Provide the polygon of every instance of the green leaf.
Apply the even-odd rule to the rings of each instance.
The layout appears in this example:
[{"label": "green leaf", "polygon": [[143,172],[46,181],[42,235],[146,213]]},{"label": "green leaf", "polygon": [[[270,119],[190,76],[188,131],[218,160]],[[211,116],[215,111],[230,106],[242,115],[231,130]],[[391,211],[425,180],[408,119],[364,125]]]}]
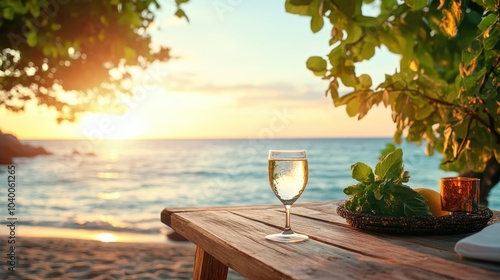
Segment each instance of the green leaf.
[{"label": "green leaf", "polygon": [[3,18],[6,18],[4,19],[10,20],[14,19],[15,12],[14,11],[11,7],[7,7],[3,9]]},{"label": "green leaf", "polygon": [[189,19],[185,13],[182,9],[177,9],[176,13],[175,11],[175,16],[177,16],[179,18],[185,18],[189,23]]},{"label": "green leaf", "polygon": [[28,35],[26,39],[27,39],[27,44],[31,47],[35,47],[37,44],[38,43],[37,38],[37,33],[35,31],[31,31]]},{"label": "green leaf", "polygon": [[340,46],[335,48],[331,50],[331,51],[328,55],[329,60],[331,67],[331,72],[333,75],[337,75],[337,73],[341,71],[341,70],[344,66],[345,56],[345,50],[343,50],[342,45]]},{"label": "green leaf", "polygon": [[352,178],[360,182],[365,183],[369,183],[374,181],[374,175],[372,170],[369,166],[364,163],[360,162],[357,163],[351,166],[352,176]]},{"label": "green leaf", "polygon": [[357,194],[358,190],[358,189],[355,185],[351,185],[353,186],[350,186],[344,189],[343,192],[348,195],[352,195]]},{"label": "green leaf", "polygon": [[325,74],[327,70],[327,64],[326,60],[321,57],[317,56],[314,56],[307,59],[306,63],[306,67],[313,72],[316,76],[321,76]]},{"label": "green leaf", "polygon": [[361,105],[361,100],[357,98],[351,98],[346,104],[346,111],[349,116],[349,117],[353,117],[357,115],[359,111],[359,109]]},{"label": "green leaf", "polygon": [[425,198],[421,196],[421,195],[411,188],[407,186],[402,185],[395,188],[395,192],[401,200],[402,211],[401,216],[430,216],[432,215],[426,202]]},{"label": "green leaf", "polygon": [[482,53],[483,49],[482,43],[478,40],[473,40],[469,46],[462,51],[462,62],[466,65],[470,65],[472,61],[477,59],[480,54]]},{"label": "green leaf", "polygon": [[403,153],[402,149],[398,148],[394,152],[390,153],[381,160],[383,161],[378,162],[375,169],[376,180],[380,180],[384,178],[395,179],[400,178],[403,172],[404,167],[403,162]]},{"label": "green leaf", "polygon": [[500,40],[500,23],[495,23],[489,27],[484,33],[483,37],[483,41],[484,49],[486,50],[490,50],[494,48],[495,48]]},{"label": "green leaf", "polygon": [[349,21],[346,30],[348,34],[346,39],[345,42],[346,43],[348,44],[356,42],[362,37],[362,29],[360,25],[353,21]]},{"label": "green leaf", "polygon": [[372,80],[370,76],[366,74],[363,74],[358,77],[360,86],[363,89],[369,89],[372,85]]},{"label": "green leaf", "polygon": [[402,138],[403,131],[401,129],[397,129],[394,134],[393,136],[393,140],[395,144],[401,145],[402,141],[401,136]]},{"label": "green leaf", "polygon": [[485,6],[488,9],[492,11],[498,11],[498,0],[478,0],[475,2],[478,2]]},{"label": "green leaf", "polygon": [[380,43],[385,45],[390,51],[394,53],[399,54],[401,53],[401,47],[399,42],[396,38],[396,35],[386,32],[382,32],[380,35]]},{"label": "green leaf", "polygon": [[416,111],[415,119],[418,120],[422,120],[428,117],[433,113],[435,109],[433,106],[427,105],[420,108]]},{"label": "green leaf", "polygon": [[486,73],[486,68],[481,68],[480,70],[473,72],[475,73],[470,74],[464,78],[463,83],[466,89],[474,94],[480,94],[476,91],[478,91],[480,86],[479,81],[481,81],[483,77]]},{"label": "green leaf", "polygon": [[348,87],[355,87],[357,83],[356,77],[354,73],[354,67],[350,66],[344,66],[343,71],[340,76],[340,78],[343,84]]},{"label": "green leaf", "polygon": [[375,54],[375,45],[365,42],[366,43],[362,45],[362,48],[360,53],[362,60],[368,60],[374,56]]},{"label": "green leaf", "polygon": [[311,18],[311,31],[312,29],[313,33],[316,33],[321,30],[324,24],[324,21],[322,15],[316,15]]},{"label": "green leaf", "polygon": [[285,11],[288,13],[300,15],[309,16],[313,16],[313,15],[318,13],[316,8],[315,10],[314,8],[315,4],[312,0],[309,4],[305,5],[297,5],[293,4],[291,0],[286,0],[285,5]]},{"label": "green leaf", "polygon": [[346,105],[352,101],[353,100],[357,99],[357,97],[354,92],[352,92],[347,94],[346,94],[341,97],[337,100],[336,100],[334,105],[337,106]]},{"label": "green leaf", "polygon": [[482,20],[479,24],[478,27],[481,31],[484,31],[493,24],[496,20],[498,15],[494,13],[491,13],[483,19]]}]

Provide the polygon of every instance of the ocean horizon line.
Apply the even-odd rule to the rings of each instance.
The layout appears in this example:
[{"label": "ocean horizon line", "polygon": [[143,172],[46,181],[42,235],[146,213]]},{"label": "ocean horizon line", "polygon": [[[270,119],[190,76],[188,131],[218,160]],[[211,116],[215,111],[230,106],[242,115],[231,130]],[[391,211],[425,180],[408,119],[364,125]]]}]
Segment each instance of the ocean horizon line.
[{"label": "ocean horizon line", "polygon": [[19,140],[24,141],[89,141],[87,140],[94,141],[148,141],[171,140],[187,140],[185,141],[194,140],[239,140],[237,141],[246,140],[308,140],[333,140],[338,139],[342,140],[351,139],[392,139],[392,136],[349,136],[327,137],[279,137],[269,138],[249,137],[245,137],[211,138],[149,138],[141,138],[119,139],[110,139],[88,138],[23,138],[16,136]]}]

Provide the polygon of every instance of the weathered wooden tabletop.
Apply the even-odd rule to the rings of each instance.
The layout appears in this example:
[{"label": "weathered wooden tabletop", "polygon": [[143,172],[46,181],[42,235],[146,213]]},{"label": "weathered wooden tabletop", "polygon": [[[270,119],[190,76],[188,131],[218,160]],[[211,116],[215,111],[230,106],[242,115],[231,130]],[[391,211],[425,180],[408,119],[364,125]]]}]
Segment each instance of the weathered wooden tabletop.
[{"label": "weathered wooden tabletop", "polygon": [[[291,225],[294,231],[308,235],[310,239],[301,243],[287,244],[272,242],[265,239],[264,235],[280,232],[285,218],[283,205],[267,205],[224,207],[190,208],[167,208],[161,212],[161,221],[197,245],[194,279],[226,279],[228,266],[249,279],[500,279],[500,263],[495,263],[461,258],[454,250],[455,242],[469,235],[411,236],[384,234],[362,231],[348,225],[345,220],[336,213],[337,201],[321,201],[323,202],[297,203],[292,207]],[[500,222],[500,211],[494,211],[494,216]]]}]

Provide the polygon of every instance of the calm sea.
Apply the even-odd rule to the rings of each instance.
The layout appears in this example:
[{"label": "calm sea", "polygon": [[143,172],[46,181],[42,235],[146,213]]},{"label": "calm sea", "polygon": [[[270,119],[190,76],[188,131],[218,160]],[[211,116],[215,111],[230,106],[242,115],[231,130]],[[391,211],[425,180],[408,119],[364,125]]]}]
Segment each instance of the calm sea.
[{"label": "calm sea", "polygon": [[[90,140],[24,141],[29,144],[46,148],[54,154],[32,158],[15,158],[17,187],[16,194],[16,216],[20,225],[59,228],[95,229],[154,234],[166,229],[159,219],[159,214],[164,207],[264,204],[279,202],[271,191],[267,179],[267,154],[269,149],[306,149],[309,162],[310,177],[305,191],[298,201],[315,201],[347,198],[341,190],[354,182],[350,173],[351,164],[361,161],[374,166],[380,151],[390,139],[271,139],[215,140],[161,140],[115,141]],[[428,157],[424,155],[423,148],[406,143],[403,147],[405,166],[412,176],[408,185],[415,187],[425,187],[439,190],[438,178],[457,175],[439,170],[440,156]],[[500,210],[500,187],[495,187],[490,197],[490,208]],[[0,166],[0,177],[7,177],[7,166]],[[7,200],[7,188],[1,188],[0,196]]]}]

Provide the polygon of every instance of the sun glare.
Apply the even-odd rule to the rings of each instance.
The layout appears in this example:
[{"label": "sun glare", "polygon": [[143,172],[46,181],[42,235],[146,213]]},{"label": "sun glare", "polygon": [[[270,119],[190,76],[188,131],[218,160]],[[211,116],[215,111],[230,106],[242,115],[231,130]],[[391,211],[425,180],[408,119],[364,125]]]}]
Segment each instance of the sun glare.
[{"label": "sun glare", "polygon": [[104,242],[115,242],[117,241],[117,237],[113,234],[109,233],[101,233],[96,236],[99,241]]},{"label": "sun glare", "polygon": [[128,114],[121,115],[103,114],[89,114],[83,118],[80,124],[82,128],[82,132],[86,138],[102,140],[117,140],[136,139],[141,137],[145,132],[147,127],[146,123],[141,116]]}]

